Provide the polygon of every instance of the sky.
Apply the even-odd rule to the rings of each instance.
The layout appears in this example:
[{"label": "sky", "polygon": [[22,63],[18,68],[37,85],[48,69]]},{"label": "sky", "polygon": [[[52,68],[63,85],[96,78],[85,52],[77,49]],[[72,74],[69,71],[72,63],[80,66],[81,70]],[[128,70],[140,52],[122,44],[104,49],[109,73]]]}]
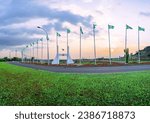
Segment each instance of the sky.
[{"label": "sky", "polygon": [[[141,48],[142,49],[150,44],[150,0],[0,0],[0,51],[0,57],[9,56],[10,52],[12,56],[15,55],[15,50],[17,50],[19,56],[21,50],[25,47],[31,43],[36,41],[40,38],[44,37],[45,56],[46,58],[46,40],[45,35],[43,31],[37,28],[37,26],[41,26],[48,32],[50,39],[50,57],[54,58],[56,54],[56,32],[59,32],[61,35],[58,40],[59,40],[59,47],[60,53],[65,53],[66,49],[66,29],[68,28],[72,31],[69,35],[69,39],[70,53],[72,58],[79,58],[79,47],[80,39],[79,35],[80,31],[79,32],[80,25],[82,28],[84,33],[82,36],[82,58],[94,58],[94,52],[93,48],[94,44],[92,33],[92,27],[93,23],[97,23],[96,32],[96,47],[97,57],[109,57],[108,42],[108,23],[115,26],[114,30],[110,30],[111,44],[111,48],[112,56],[115,57],[123,56],[124,52],[125,28],[126,23],[134,29],[132,30],[128,30],[128,48],[130,49],[130,53],[135,53],[138,48],[138,42],[137,38],[138,26],[145,28],[145,32],[140,32],[140,36]],[[26,51],[27,55],[29,54],[29,51]],[[65,48],[65,51],[60,50]],[[40,46],[39,51],[40,53]]]}]

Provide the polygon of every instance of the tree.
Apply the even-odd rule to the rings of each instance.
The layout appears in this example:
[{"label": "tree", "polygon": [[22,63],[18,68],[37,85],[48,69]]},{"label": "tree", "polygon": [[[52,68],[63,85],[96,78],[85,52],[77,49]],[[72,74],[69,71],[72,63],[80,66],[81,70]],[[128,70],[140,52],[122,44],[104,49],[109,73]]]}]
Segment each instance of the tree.
[{"label": "tree", "polygon": [[129,49],[128,48],[124,50],[125,54],[125,59],[126,63],[129,63]]}]

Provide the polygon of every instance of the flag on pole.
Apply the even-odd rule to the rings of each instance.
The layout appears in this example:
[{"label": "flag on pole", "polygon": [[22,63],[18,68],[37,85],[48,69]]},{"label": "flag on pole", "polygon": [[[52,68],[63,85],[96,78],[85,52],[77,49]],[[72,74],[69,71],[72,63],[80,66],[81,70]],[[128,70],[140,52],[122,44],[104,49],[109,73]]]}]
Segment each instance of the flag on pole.
[{"label": "flag on pole", "polygon": [[72,31],[69,29],[67,29],[67,33],[70,33]]},{"label": "flag on pole", "polygon": [[116,28],[112,25],[108,25],[108,29],[113,29]]},{"label": "flag on pole", "polygon": [[57,36],[60,37],[62,36],[57,32]]},{"label": "flag on pole", "polygon": [[97,25],[95,24],[93,24],[93,29],[95,29]]},{"label": "flag on pole", "polygon": [[83,34],[84,34],[81,26],[80,28],[80,33]]},{"label": "flag on pole", "polygon": [[139,26],[138,29],[140,31],[145,31],[145,29]]},{"label": "flag on pole", "polygon": [[28,45],[25,47],[28,48]]},{"label": "flag on pole", "polygon": [[41,38],[40,41],[43,41],[43,38]]},{"label": "flag on pole", "polygon": [[30,43],[30,46],[32,46],[32,43]]},{"label": "flag on pole", "polygon": [[48,34],[47,33],[46,38],[48,41],[49,39]]},{"label": "flag on pole", "polygon": [[131,26],[127,25],[126,24],[126,29],[133,29]]}]

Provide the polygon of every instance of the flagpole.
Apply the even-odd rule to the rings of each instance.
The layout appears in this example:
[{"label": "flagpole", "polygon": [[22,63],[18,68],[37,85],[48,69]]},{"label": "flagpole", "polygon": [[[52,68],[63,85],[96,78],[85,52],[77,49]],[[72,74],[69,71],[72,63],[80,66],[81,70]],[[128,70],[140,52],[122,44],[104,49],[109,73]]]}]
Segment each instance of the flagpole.
[{"label": "flagpole", "polygon": [[23,49],[21,52],[22,58],[22,62],[24,62],[23,57]]},{"label": "flagpole", "polygon": [[46,36],[47,44],[47,54],[48,66],[50,64],[50,60],[49,47],[49,39],[47,31],[43,28],[39,26],[37,28],[41,29],[45,32]]},{"label": "flagpole", "polygon": [[11,52],[9,52],[9,57],[11,60]]},{"label": "flagpole", "polygon": [[81,29],[80,31],[80,66],[81,64]]},{"label": "flagpole", "polygon": [[125,34],[125,49],[127,49],[127,29],[126,27]]},{"label": "flagpole", "polygon": [[41,46],[42,44],[42,48],[41,51],[42,49],[41,54],[41,62],[43,59],[43,41],[42,39],[42,43]]},{"label": "flagpole", "polygon": [[94,45],[94,57],[95,59],[94,60],[96,66],[96,50],[95,37],[95,28],[93,28],[93,33]]},{"label": "flagpole", "polygon": [[140,33],[138,28],[138,62],[140,63],[141,62],[140,55]]},{"label": "flagpole", "polygon": [[58,35],[56,33],[56,42],[57,54],[58,56]]},{"label": "flagpole", "polygon": [[[125,52],[127,48],[127,29],[126,27],[125,34]],[[126,63],[126,51],[125,53],[125,65]]]},{"label": "flagpole", "polygon": [[108,34],[109,46],[109,58],[110,66],[112,64],[111,57],[111,50],[110,37],[110,31],[108,26]]},{"label": "flagpole", "polygon": [[31,62],[31,57],[32,59],[31,50],[31,44],[29,49],[30,53],[30,64]]},{"label": "flagpole", "polygon": [[[68,31],[67,33],[67,61],[68,59],[69,50],[68,41]],[[68,61],[67,64],[68,66]]]},{"label": "flagpole", "polygon": [[33,64],[34,62],[34,42],[33,44]]},{"label": "flagpole", "polygon": [[17,59],[17,50],[15,50],[15,56]]},{"label": "flagpole", "polygon": [[37,42],[37,64],[38,62],[38,40]]}]

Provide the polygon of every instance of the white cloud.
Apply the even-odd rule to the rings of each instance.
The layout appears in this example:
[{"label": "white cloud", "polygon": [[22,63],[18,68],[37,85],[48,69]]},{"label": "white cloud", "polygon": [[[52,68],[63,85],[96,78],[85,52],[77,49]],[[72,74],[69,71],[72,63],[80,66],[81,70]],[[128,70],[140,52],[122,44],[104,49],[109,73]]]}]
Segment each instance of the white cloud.
[{"label": "white cloud", "polygon": [[40,25],[41,26],[47,25],[50,24],[54,24],[59,21],[56,19],[50,20],[46,18],[33,18],[35,19],[31,19],[25,22],[20,23],[16,23],[9,25],[1,27],[2,28],[14,28],[12,29],[20,28],[24,28],[31,29],[35,28]]}]

